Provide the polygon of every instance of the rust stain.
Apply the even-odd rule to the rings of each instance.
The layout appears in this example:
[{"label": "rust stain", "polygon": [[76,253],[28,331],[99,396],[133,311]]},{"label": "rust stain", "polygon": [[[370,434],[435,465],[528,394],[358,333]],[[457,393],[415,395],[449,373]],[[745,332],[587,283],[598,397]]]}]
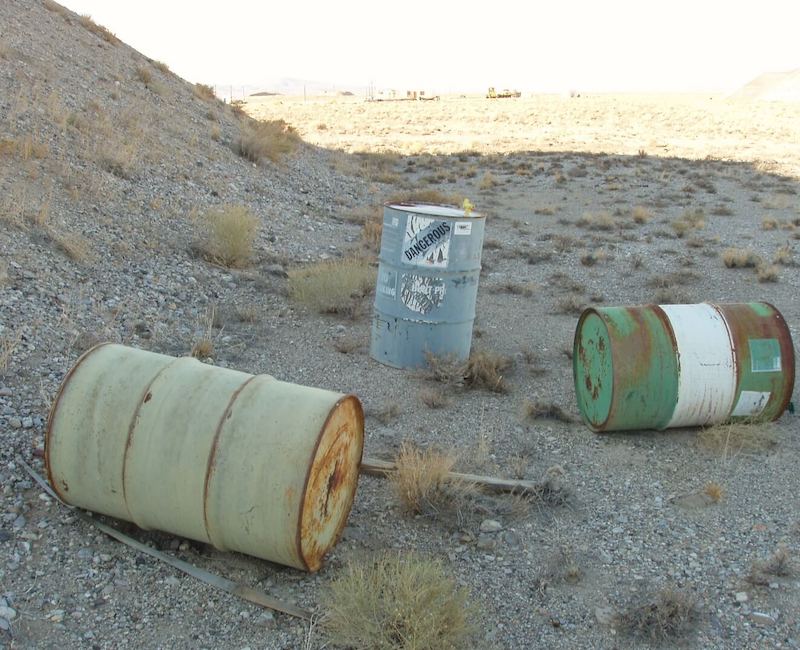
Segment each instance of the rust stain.
[{"label": "rust stain", "polygon": [[122,498],[126,511],[131,522],[137,523],[130,510],[127,500],[126,481],[128,456],[133,443],[134,432],[139,419],[139,414],[144,403],[152,397],[151,387],[160,375],[180,359],[175,359],[164,366],[157,371],[147,384],[136,407],[129,423],[122,465],[122,474],[121,478],[122,486]]},{"label": "rust stain", "polygon": [[149,402],[152,398],[152,392],[150,392],[148,391],[143,401],[145,403]]},{"label": "rust stain", "polygon": [[246,386],[260,375],[254,375],[249,377],[234,391],[217,425],[208,458],[204,480],[203,495],[203,513],[204,527],[208,540],[212,545],[217,546],[211,533],[211,528],[208,516],[208,503],[210,484],[211,478],[215,470],[216,464],[216,455],[218,448],[219,440],[225,423],[231,418],[234,403]]}]

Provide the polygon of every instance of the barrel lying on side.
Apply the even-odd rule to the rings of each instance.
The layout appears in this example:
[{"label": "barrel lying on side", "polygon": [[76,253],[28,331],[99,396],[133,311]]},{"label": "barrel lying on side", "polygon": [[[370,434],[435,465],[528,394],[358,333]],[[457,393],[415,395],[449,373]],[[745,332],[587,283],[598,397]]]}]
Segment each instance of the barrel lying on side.
[{"label": "barrel lying on side", "polygon": [[467,214],[464,210],[451,206],[424,204],[390,204],[385,206],[371,339],[370,356],[381,363],[398,368],[418,368],[427,365],[426,353],[463,360],[469,357],[480,269],[485,217],[476,213]]},{"label": "barrel lying on side", "polygon": [[357,397],[286,383],[267,375],[253,375],[203,364],[193,358],[175,358],[111,344],[101,344],[82,356],[64,380],[49,416],[45,455],[50,484],[65,502],[133,522],[145,529],[159,529],[208,543],[221,550],[233,550],[314,572],[343,529],[355,495],[363,444],[363,411]]},{"label": "barrel lying on side", "polygon": [[695,305],[676,305],[593,308],[585,310],[580,318],[574,338],[573,369],[578,407],[586,424],[594,431],[649,429],[718,424],[736,418],[777,419],[788,406],[794,386],[794,350],[789,330],[781,314],[772,305],[761,303],[715,305],[704,303]]}]

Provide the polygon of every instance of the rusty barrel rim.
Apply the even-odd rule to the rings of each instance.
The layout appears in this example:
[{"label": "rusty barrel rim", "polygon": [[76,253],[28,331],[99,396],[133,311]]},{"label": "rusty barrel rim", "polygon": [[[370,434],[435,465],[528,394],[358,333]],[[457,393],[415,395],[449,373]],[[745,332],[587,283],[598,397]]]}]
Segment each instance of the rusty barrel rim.
[{"label": "rusty barrel rim", "polygon": [[[666,314],[659,306],[650,304],[641,306],[589,308],[583,312],[578,322],[573,347],[573,373],[577,402],[583,421],[595,432],[649,428],[663,429],[669,423],[677,403],[678,387],[678,363],[675,337]],[[646,360],[619,352],[632,336]],[[603,359],[593,376],[587,360],[595,357]],[[638,402],[642,408],[636,410],[624,408],[625,403]],[[594,335],[598,337],[597,342],[587,330],[596,319]],[[599,409],[592,408],[600,397]]]},{"label": "rusty barrel rim", "polygon": [[[476,211],[470,211],[468,215],[465,209],[453,204],[435,203],[420,201],[409,201],[405,202],[385,202],[382,207],[398,211],[405,211],[424,216],[436,216],[449,219],[465,219],[470,220],[481,219],[485,219],[486,215]],[[443,209],[447,212],[437,212],[436,209]]]},{"label": "rusty barrel rim", "polygon": [[[304,481],[302,500],[298,519],[295,544],[298,556],[308,571],[315,572],[321,567],[324,556],[337,542],[345,526],[355,498],[363,450],[364,428],[364,412],[360,401],[355,395],[349,394],[339,399],[328,414],[317,438]],[[322,487],[325,491],[322,516],[318,516]],[[330,526],[326,540],[319,544],[323,528]],[[317,528],[317,535],[305,535],[312,528]],[[354,431],[345,431],[346,424],[353,424]],[[329,511],[328,503],[333,496],[334,505]]]},{"label": "rusty barrel rim", "polygon": [[87,358],[99,349],[112,344],[107,341],[96,344],[82,353],[66,374],[59,387],[50,409],[47,422],[44,439],[44,459],[47,478],[50,485],[58,497],[63,501],[67,503],[69,502],[68,498],[63,494],[54,478],[52,471],[52,465],[50,456],[51,446],[51,440],[53,427],[63,395],[70,381]]}]

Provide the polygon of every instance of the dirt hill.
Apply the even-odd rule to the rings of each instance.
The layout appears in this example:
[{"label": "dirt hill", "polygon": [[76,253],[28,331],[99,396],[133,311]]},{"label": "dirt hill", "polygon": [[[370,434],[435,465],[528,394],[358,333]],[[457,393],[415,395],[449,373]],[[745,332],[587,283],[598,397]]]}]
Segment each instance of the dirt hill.
[{"label": "dirt hill", "polygon": [[766,73],[749,82],[733,96],[744,98],[772,101],[780,101],[795,102],[800,101],[800,68],[791,71]]}]

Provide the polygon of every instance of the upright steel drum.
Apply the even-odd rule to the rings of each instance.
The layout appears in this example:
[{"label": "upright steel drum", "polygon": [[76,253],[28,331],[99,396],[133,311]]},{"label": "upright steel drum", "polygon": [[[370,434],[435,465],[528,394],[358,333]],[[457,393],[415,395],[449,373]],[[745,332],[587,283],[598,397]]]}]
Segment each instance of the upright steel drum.
[{"label": "upright steel drum", "polygon": [[466,360],[470,351],[482,249],[485,217],[475,213],[468,214],[456,207],[430,204],[386,204],[384,215],[370,354],[373,359],[396,368],[418,368],[426,365],[426,353]]}]

